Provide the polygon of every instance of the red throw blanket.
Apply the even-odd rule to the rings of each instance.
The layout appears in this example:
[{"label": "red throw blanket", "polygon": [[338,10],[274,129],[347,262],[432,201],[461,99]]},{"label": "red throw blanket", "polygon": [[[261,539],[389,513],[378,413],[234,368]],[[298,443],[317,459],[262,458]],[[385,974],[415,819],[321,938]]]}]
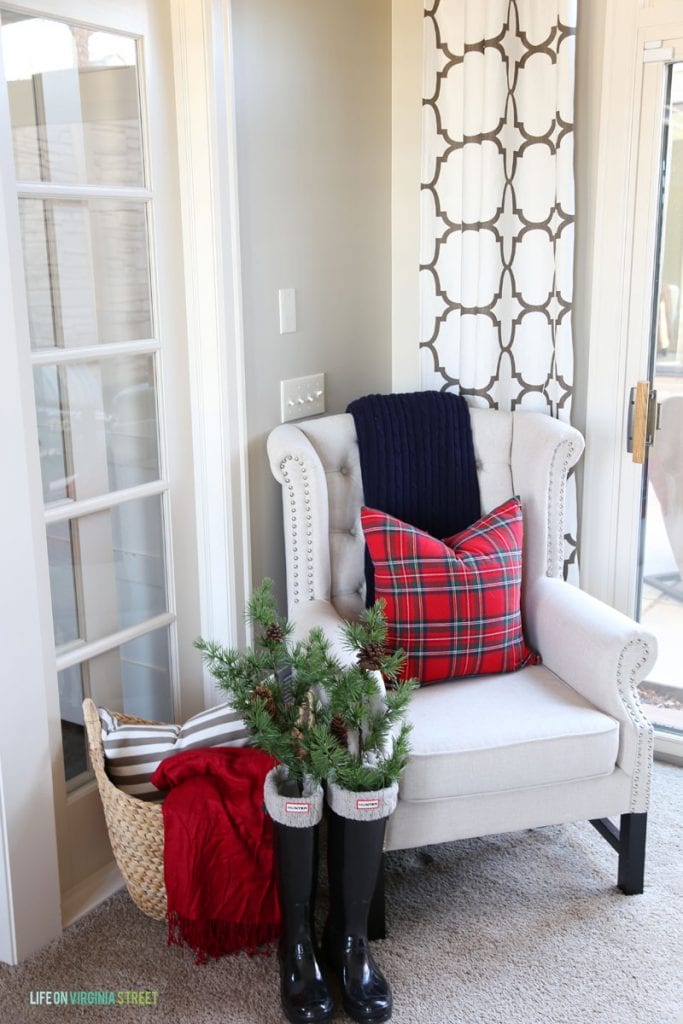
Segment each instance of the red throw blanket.
[{"label": "red throw blanket", "polygon": [[164,821],[164,870],[168,904],[168,944],[187,944],[195,953],[196,963],[240,950],[251,952],[279,937],[281,916],[276,886],[272,822],[263,809],[263,785],[266,774],[277,762],[258,749],[225,747],[193,750],[172,755],[161,762],[151,779],[155,787],[168,791],[162,806]]}]

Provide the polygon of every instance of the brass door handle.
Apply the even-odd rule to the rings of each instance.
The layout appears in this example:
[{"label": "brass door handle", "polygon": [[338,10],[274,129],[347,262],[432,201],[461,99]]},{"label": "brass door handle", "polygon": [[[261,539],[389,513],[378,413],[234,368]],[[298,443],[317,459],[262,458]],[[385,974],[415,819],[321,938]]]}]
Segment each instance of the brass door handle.
[{"label": "brass door handle", "polygon": [[647,450],[654,444],[655,431],[659,428],[660,405],[657,401],[657,392],[651,386],[650,381],[639,381],[635,387],[631,389],[629,400],[627,435],[627,451],[632,454],[633,463],[644,464]]}]

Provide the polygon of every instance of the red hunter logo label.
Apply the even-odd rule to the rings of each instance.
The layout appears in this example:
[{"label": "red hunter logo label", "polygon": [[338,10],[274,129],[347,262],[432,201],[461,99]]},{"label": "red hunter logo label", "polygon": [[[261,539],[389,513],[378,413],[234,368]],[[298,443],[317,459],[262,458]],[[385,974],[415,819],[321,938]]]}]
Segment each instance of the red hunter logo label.
[{"label": "red hunter logo label", "polygon": [[357,799],[356,804],[357,810],[368,810],[379,809],[380,801],[378,798],[373,798],[369,799]]},{"label": "red hunter logo label", "polygon": [[310,814],[310,803],[306,802],[287,802],[285,808],[287,813],[298,814]]}]

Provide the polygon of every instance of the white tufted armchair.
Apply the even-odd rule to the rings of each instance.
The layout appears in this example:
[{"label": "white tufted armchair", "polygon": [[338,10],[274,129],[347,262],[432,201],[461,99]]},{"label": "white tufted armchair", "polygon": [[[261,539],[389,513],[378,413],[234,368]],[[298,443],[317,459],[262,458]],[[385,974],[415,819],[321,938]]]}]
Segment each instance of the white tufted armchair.
[{"label": "white tufted armchair", "polygon": [[[414,693],[411,710],[413,751],[402,779],[398,806],[386,829],[386,850],[401,849],[489,834],[588,819],[618,852],[618,886],[626,893],[642,893],[646,828],[653,746],[652,728],[641,710],[636,688],[654,664],[657,641],[628,618],[562,580],[566,476],[583,451],[583,439],[576,430],[546,415],[522,412],[510,413],[472,408],[471,417],[483,514],[516,493],[522,500],[525,527],[523,609],[527,639],[542,655],[542,664],[504,675],[481,676],[426,686]],[[355,618],[364,606],[364,544],[360,520],[363,490],[353,416],[341,414],[276,427],[267,439],[271,470],[282,486],[287,570],[288,613],[300,635],[316,624],[323,627],[339,657],[350,657],[337,641],[340,618]],[[375,931],[382,932],[383,906],[381,892],[377,897]],[[619,828],[608,819],[620,815]]]}]

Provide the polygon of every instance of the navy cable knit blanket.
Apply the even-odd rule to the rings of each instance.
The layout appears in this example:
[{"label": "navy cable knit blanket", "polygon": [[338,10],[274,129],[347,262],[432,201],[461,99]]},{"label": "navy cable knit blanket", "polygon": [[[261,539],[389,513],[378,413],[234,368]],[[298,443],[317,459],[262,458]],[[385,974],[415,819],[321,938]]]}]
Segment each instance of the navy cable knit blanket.
[{"label": "navy cable knit blanket", "polygon": [[[394,516],[440,538],[452,535],[475,522],[481,515],[479,490],[468,406],[463,397],[447,392],[426,391],[405,394],[369,395],[351,402],[346,409],[354,418],[358,440],[365,504]],[[374,602],[374,582],[372,564],[366,547],[367,606]]]}]

